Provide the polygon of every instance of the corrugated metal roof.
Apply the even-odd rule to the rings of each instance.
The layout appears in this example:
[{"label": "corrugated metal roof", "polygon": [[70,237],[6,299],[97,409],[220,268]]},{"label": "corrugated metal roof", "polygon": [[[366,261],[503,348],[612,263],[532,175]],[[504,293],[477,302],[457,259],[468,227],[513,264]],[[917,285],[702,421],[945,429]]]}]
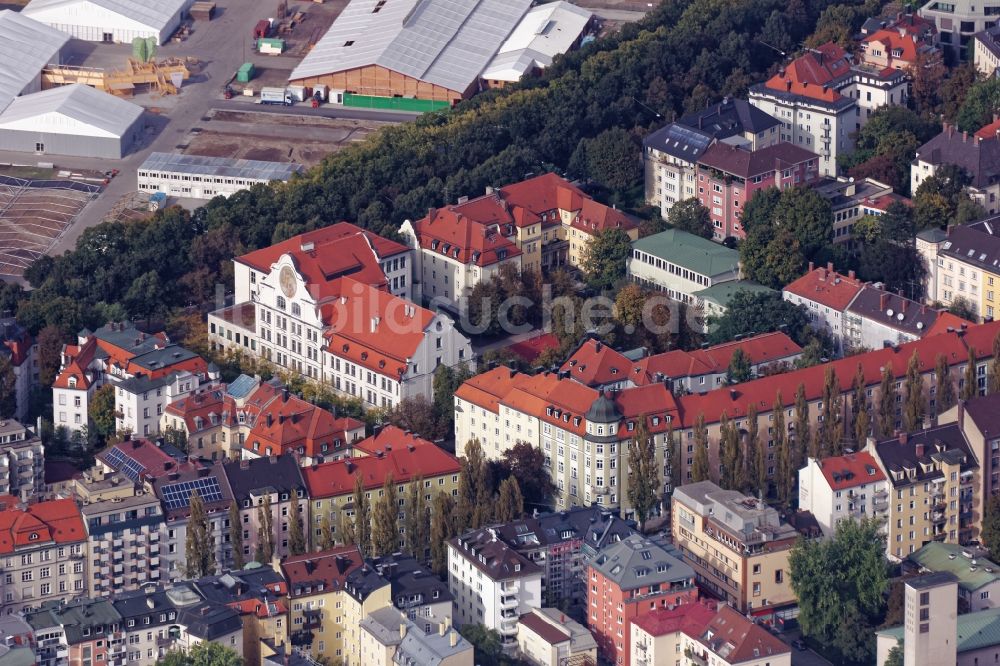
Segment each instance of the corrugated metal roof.
[{"label": "corrugated metal roof", "polygon": [[164,29],[171,18],[183,7],[187,5],[190,0],[32,0],[21,12],[28,17],[36,13],[40,15],[45,13],[47,18],[51,17],[51,10],[65,11],[68,6],[89,3],[158,31]]},{"label": "corrugated metal roof", "polygon": [[0,14],[0,92],[0,111],[7,107],[35,77],[43,67],[58,60],[57,54],[70,39],[68,35],[11,10],[2,10]]},{"label": "corrugated metal roof", "polygon": [[303,166],[299,164],[228,158],[153,152],[138,169],[143,170],[175,172],[235,178],[243,178],[267,181],[275,180],[288,181],[294,173],[303,172]]},{"label": "corrugated metal roof", "polygon": [[289,80],[294,80],[372,65],[378,65],[411,77],[456,91],[465,91],[480,75],[531,6],[531,0],[352,0],[320,41],[292,73]]},{"label": "corrugated metal roof", "polygon": [[[83,134],[92,136],[121,137],[143,112],[144,108],[82,84],[72,84],[51,89],[16,98],[0,116],[0,128],[67,134]],[[59,115],[60,119],[53,123],[51,114]]]}]

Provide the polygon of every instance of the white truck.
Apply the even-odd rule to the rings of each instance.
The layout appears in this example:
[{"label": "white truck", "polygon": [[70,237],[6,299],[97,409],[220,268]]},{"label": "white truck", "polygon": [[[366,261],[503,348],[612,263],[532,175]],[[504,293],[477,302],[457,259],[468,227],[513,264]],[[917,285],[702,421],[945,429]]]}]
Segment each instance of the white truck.
[{"label": "white truck", "polygon": [[293,96],[291,91],[286,88],[270,87],[263,87],[260,91],[260,103],[263,104],[290,106],[293,104]]}]

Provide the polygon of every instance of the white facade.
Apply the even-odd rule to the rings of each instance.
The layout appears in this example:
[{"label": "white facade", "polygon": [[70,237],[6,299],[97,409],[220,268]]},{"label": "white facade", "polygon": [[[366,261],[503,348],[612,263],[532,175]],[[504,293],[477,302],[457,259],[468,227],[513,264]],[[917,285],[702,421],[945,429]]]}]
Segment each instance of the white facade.
[{"label": "white facade", "polygon": [[170,196],[208,200],[218,196],[227,197],[237,192],[248,189],[255,184],[266,184],[272,181],[288,181],[294,173],[303,172],[302,165],[252,160],[194,156],[164,153],[152,153],[137,170],[138,190],[149,192],[162,192]]},{"label": "white facade", "polygon": [[156,380],[150,380],[143,377],[126,380],[117,384],[115,390],[116,433],[129,432],[137,435],[148,436],[160,434],[160,421],[164,408],[172,402],[188,395],[199,387],[200,381],[198,375],[185,371],[172,374]]},{"label": "white facade", "polygon": [[856,478],[857,483],[850,487],[832,488],[823,471],[822,464],[835,467],[834,459],[822,461],[810,457],[805,467],[799,470],[799,509],[809,511],[813,514],[826,537],[832,537],[838,522],[846,519],[857,520],[879,516],[887,509],[889,485],[884,475],[869,454],[854,454],[866,456],[873,468],[871,475],[866,471]]},{"label": "white facade", "polygon": [[942,48],[956,57],[956,60],[970,60],[973,56],[971,45],[973,35],[995,24],[1000,13],[1000,6],[986,2],[976,2],[976,0],[931,0],[920,8],[919,15],[934,22],[938,32],[938,41]]},{"label": "white facade", "polygon": [[[292,254],[283,254],[266,275],[236,261],[236,302],[252,304],[254,325],[245,322],[240,326],[213,313],[209,317],[209,337],[213,344],[225,347],[241,346],[246,350],[314,381],[322,382],[340,394],[360,398],[370,407],[392,407],[405,398],[421,395],[430,398],[434,370],[441,364],[452,366],[473,361],[470,342],[456,329],[452,320],[443,314],[431,314],[404,299],[412,285],[408,276],[412,263],[406,255],[383,260],[389,285],[395,284],[399,296],[392,297],[357,282],[346,283],[340,296],[324,296],[301,275]],[[406,349],[383,349],[381,353],[407,354],[404,374],[397,374],[401,364],[394,358],[378,362],[379,351],[368,347],[364,341],[382,343],[378,335],[384,329],[385,340],[398,340],[402,344],[416,346]],[[331,328],[326,322],[331,307],[336,311],[337,325]],[[350,342],[330,342],[340,330]],[[363,347],[365,359],[360,359],[356,352]]]},{"label": "white facade", "polygon": [[190,0],[158,0],[152,3],[139,0],[126,0],[119,2],[112,0],[33,0],[21,11],[25,15],[81,40],[100,42],[131,43],[135,37],[155,37],[158,45],[165,44],[178,26]]},{"label": "white facade", "polygon": [[543,607],[541,588],[542,571],[536,567],[533,572],[524,575],[513,570],[510,576],[500,579],[492,579],[470,559],[471,555],[449,543],[448,548],[448,576],[449,586],[454,597],[455,612],[454,621],[456,627],[466,624],[482,624],[489,629],[497,630],[505,642],[511,642],[516,638],[518,618],[533,609]]},{"label": "white facade", "polygon": [[884,105],[906,105],[907,78],[901,76],[889,83],[859,70],[852,70],[852,76],[848,82],[833,86],[843,97],[834,103],[797,95],[787,94],[760,85],[752,87],[749,98],[753,105],[782,122],[781,140],[788,141],[819,154],[820,175],[833,177],[838,173],[837,156],[851,152],[854,147],[854,137],[876,110]]},{"label": "white facade", "polygon": [[53,408],[54,426],[66,428],[70,432],[81,432],[88,423],[88,413],[89,401],[98,386],[92,385],[88,388],[82,388],[84,383],[80,383],[74,378],[70,378],[66,388],[53,387]]},{"label": "white facade", "polygon": [[469,297],[472,290],[480,281],[487,281],[499,273],[503,265],[510,265],[519,270],[522,266],[520,253],[489,265],[481,266],[474,263],[464,263],[455,258],[446,256],[438,251],[422,248],[410,220],[406,220],[400,228],[405,244],[414,250],[415,265],[413,275],[419,286],[412,296],[418,302],[425,301],[433,306],[440,305],[457,312],[461,299]]}]

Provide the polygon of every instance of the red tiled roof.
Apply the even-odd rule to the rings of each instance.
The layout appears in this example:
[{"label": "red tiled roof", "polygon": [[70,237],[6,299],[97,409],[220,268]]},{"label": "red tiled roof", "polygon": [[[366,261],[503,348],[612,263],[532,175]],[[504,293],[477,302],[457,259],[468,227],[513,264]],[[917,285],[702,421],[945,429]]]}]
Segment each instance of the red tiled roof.
[{"label": "red tiled roof", "polygon": [[405,246],[358,227],[348,222],[343,222],[302,234],[271,246],[246,254],[236,260],[266,274],[283,254],[293,255],[298,270],[310,285],[315,285],[321,293],[314,295],[322,297],[325,285],[338,277],[349,275],[362,282],[378,286],[385,285],[385,276],[380,267],[380,260],[409,250]]},{"label": "red tiled roof", "polygon": [[800,354],[803,349],[784,333],[779,331],[760,335],[741,340],[728,342],[704,349],[691,351],[675,350],[651,356],[640,360],[636,366],[641,370],[631,376],[636,383],[651,381],[658,372],[669,378],[686,377],[725,372],[736,349],[742,349],[751,365],[771,363]]},{"label": "red tiled roof", "polygon": [[[264,383],[256,389],[246,403],[251,407],[253,424],[242,448],[260,455],[281,455],[287,453],[297,453],[300,448],[306,456],[312,457],[335,452],[338,440],[345,447],[349,442],[350,432],[363,431],[364,425],[360,420],[349,417],[337,417],[332,413],[308,402],[271,383]],[[327,451],[323,451],[323,444],[327,444]]]},{"label": "red tiled roof", "polygon": [[657,637],[682,632],[693,637],[700,637],[709,623],[716,615],[717,602],[707,599],[696,603],[680,604],[673,608],[662,608],[650,611],[633,619],[632,623],[652,637]]},{"label": "red tiled roof", "polygon": [[910,358],[917,353],[921,373],[933,372],[938,355],[944,355],[951,365],[963,364],[968,357],[968,345],[977,348],[977,358],[988,358],[992,353],[992,343],[1000,329],[1000,321],[969,327],[961,336],[957,333],[936,335],[900,345],[896,349],[885,348],[782,374],[770,376],[700,394],[680,396],[677,400],[683,427],[692,427],[699,414],[704,414],[706,423],[718,422],[724,412],[731,418],[745,418],[749,404],[756,403],[759,412],[770,411],[779,390],[786,407],[790,405],[800,384],[804,386],[807,400],[812,401],[820,399],[825,383],[826,368],[833,368],[843,393],[850,391],[859,363],[868,386],[879,384],[883,367],[890,367],[895,377],[901,378],[905,376]]},{"label": "red tiled roof", "polygon": [[558,348],[560,344],[559,340],[554,334],[548,333],[542,333],[531,338],[514,343],[506,347],[506,349],[528,363],[533,363],[545,350]]},{"label": "red tiled roof", "polygon": [[[224,384],[204,389],[169,403],[165,409],[166,413],[179,418],[184,421],[189,435],[221,425],[228,427],[235,427],[237,423],[236,409],[236,402],[233,397],[226,393]],[[218,423],[211,422],[213,413],[217,417]],[[201,424],[198,428],[199,419]]]},{"label": "red tiled roof", "polygon": [[519,620],[519,624],[536,634],[540,638],[550,645],[557,645],[561,643],[570,641],[572,636],[568,629],[563,631],[557,626],[541,617],[533,611],[520,616]]},{"label": "red tiled roof", "polygon": [[582,204],[579,214],[573,219],[571,226],[592,235],[606,230],[617,229],[627,231],[638,228],[638,222],[619,210],[599,203],[589,198],[582,200]]},{"label": "red tiled roof", "polygon": [[830,42],[804,54],[787,65],[783,73],[777,74],[766,82],[766,87],[776,90],[788,90],[793,93],[830,102],[840,99],[841,95],[831,87],[827,87],[830,82],[848,73],[850,68],[847,52],[839,46]]},{"label": "red tiled roof", "polygon": [[87,538],[82,517],[75,501],[71,499],[58,499],[31,504],[23,509],[10,508],[0,511],[0,553],[13,553],[17,548],[52,542],[59,544],[81,542]]},{"label": "red tiled roof", "polygon": [[831,270],[827,267],[820,267],[808,272],[803,276],[786,286],[783,291],[791,293],[813,301],[837,311],[843,311],[864,287],[864,283],[860,280],[843,275]]},{"label": "red tiled roof", "polygon": [[[472,203],[431,210],[428,216],[413,223],[414,230],[423,249],[438,253],[464,264],[473,264],[479,266],[489,266],[519,256],[522,252],[508,237],[513,235],[513,219],[497,224],[495,212],[503,207],[488,205],[490,199],[476,199]],[[485,222],[470,216],[476,212],[485,217]]]},{"label": "red tiled roof", "polygon": [[500,366],[494,369],[478,374],[465,382],[456,390],[455,395],[461,399],[482,407],[492,412],[497,412],[500,400],[509,393],[517,386],[530,380],[530,376],[515,371],[505,366]]},{"label": "red tiled roof", "polygon": [[434,313],[404,299],[348,278],[341,278],[335,290],[338,298],[321,307],[321,316],[328,329],[323,335],[328,339],[328,348],[333,355],[344,358],[375,372],[398,379],[407,369],[407,365],[424,339],[426,330],[434,318]]},{"label": "red tiled roof", "polygon": [[122,471],[106,461],[113,450],[117,450],[143,467],[143,472],[147,477],[155,479],[168,473],[184,469],[196,469],[197,465],[187,461],[179,462],[165,452],[153,442],[149,440],[136,438],[131,440],[119,443],[97,454],[96,458],[109,468]]},{"label": "red tiled roof", "polygon": [[822,459],[817,462],[831,490],[841,490],[873,482],[886,480],[885,476],[872,456],[867,451],[849,454]]},{"label": "red tiled roof", "polygon": [[[917,45],[913,35],[909,34],[901,35],[898,30],[890,29],[881,29],[863,39],[861,43],[870,45],[875,42],[879,42],[885,46],[891,58],[913,63],[916,61],[917,53]],[[890,52],[898,48],[901,52],[900,56],[892,55]]]},{"label": "red tiled roof", "polygon": [[975,136],[985,139],[995,138],[1000,131],[1000,118],[999,118],[979,129],[975,134]]},{"label": "red tiled roof", "polygon": [[[730,606],[722,605],[700,635],[691,635],[717,654],[723,654],[726,661],[734,664],[762,659],[791,652],[791,648],[762,627],[749,620]],[[706,631],[711,631],[711,640],[705,636]],[[726,651],[721,649],[726,645]]]},{"label": "red tiled roof", "polygon": [[974,324],[954,314],[945,310],[940,312],[936,320],[928,329],[923,337],[927,337],[947,333],[949,328],[957,330],[964,326],[968,327]]},{"label": "red tiled roof", "polygon": [[344,459],[303,468],[302,472],[311,498],[318,499],[347,495],[353,492],[357,478],[361,477],[364,488],[370,490],[380,488],[390,473],[395,482],[403,484],[418,476],[427,480],[441,476],[458,474],[461,468],[458,459],[434,445],[424,446],[392,448],[381,455],[359,457]]},{"label": "red tiled roof", "polygon": [[371,456],[398,448],[422,447],[427,446],[437,446],[428,440],[424,439],[413,433],[407,432],[392,424],[383,427],[375,435],[356,442],[352,444],[352,449]]},{"label": "red tiled roof", "polygon": [[323,593],[342,588],[347,575],[364,564],[363,559],[357,546],[352,545],[339,547],[328,550],[287,557],[280,564],[289,588],[290,597],[306,596],[304,590],[300,595],[295,589],[299,586],[309,586],[312,591],[308,594],[319,593],[316,583],[323,583]]},{"label": "red tiled roof", "polygon": [[588,386],[598,386],[623,381],[631,377],[631,372],[635,364],[619,352],[600,341],[588,337],[567,360],[560,369],[564,372],[568,372],[573,379]]},{"label": "red tiled roof", "polygon": [[280,615],[287,613],[287,606],[280,600],[269,600],[265,601],[252,598],[230,602],[228,606],[242,615],[254,614],[261,618],[265,618]]},{"label": "red tiled roof", "polygon": [[576,211],[581,209],[584,200],[590,198],[581,190],[555,173],[548,173],[503,187],[501,193],[504,199],[515,209],[527,209],[536,216],[544,212],[549,212],[557,210]]}]

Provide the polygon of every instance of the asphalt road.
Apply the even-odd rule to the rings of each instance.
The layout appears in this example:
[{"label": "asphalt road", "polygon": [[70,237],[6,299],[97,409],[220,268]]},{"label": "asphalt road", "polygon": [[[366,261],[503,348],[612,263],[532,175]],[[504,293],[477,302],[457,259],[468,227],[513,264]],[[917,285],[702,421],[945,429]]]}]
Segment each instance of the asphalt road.
[{"label": "asphalt road", "polygon": [[[179,97],[162,100],[163,115],[151,114],[146,139],[140,149],[120,160],[98,160],[54,156],[38,156],[22,153],[0,152],[0,163],[34,164],[38,162],[53,162],[61,168],[106,170],[118,168],[121,174],[109,184],[102,195],[89,204],[49,250],[49,255],[57,255],[73,248],[83,230],[100,222],[123,196],[137,189],[135,171],[151,152],[173,152],[178,144],[182,144],[190,129],[203,124],[202,118],[213,108],[270,113],[285,113],[394,122],[405,122],[416,118],[415,114],[325,106],[315,110],[303,103],[292,107],[259,105],[249,98],[223,99],[222,90],[242,62],[267,56],[247,55],[246,42],[262,12],[258,0],[216,0],[217,18],[209,22],[195,22],[192,36],[180,43],[167,44],[159,49],[158,58],[188,56],[198,58],[203,64],[201,71],[186,82]],[[89,64],[114,59],[123,62],[130,49],[121,45],[108,46],[84,44],[82,58]],[[157,104],[145,97],[135,100],[150,106]]]}]

